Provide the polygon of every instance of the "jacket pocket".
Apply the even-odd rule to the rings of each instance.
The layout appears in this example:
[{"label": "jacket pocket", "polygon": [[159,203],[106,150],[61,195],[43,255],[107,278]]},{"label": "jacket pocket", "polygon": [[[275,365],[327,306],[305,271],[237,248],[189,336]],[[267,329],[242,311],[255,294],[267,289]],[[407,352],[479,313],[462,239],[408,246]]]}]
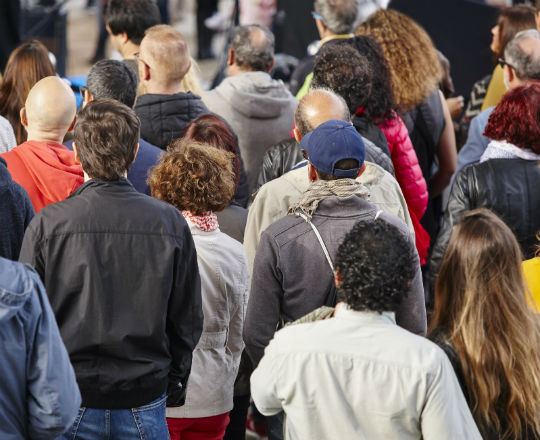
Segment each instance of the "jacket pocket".
[{"label": "jacket pocket", "polygon": [[197,348],[202,349],[217,349],[225,347],[227,343],[228,330],[224,330],[217,332],[203,332],[199,341]]}]

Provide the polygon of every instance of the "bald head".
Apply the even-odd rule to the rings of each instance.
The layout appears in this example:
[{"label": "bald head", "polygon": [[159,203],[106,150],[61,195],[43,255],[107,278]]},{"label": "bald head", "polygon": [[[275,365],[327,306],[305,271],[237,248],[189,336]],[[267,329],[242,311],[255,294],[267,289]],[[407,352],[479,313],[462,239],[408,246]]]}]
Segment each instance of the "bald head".
[{"label": "bald head", "polygon": [[[272,69],[274,61],[274,49],[275,39],[273,34],[268,28],[258,25],[247,25],[237,27],[234,32],[230,47],[228,65],[229,63],[229,74],[232,75],[246,71],[262,71],[266,72]],[[231,65],[233,68],[231,72]]]},{"label": "bald head", "polygon": [[70,127],[74,119],[76,111],[76,102],[74,93],[68,85],[62,80],[55,76],[50,76],[42,79],[33,86],[29,93],[23,110],[21,115],[30,137],[30,132],[34,132],[49,133],[63,138],[63,137]]},{"label": "bald head", "polygon": [[177,30],[171,26],[167,25],[157,25],[147,29],[140,46],[139,57],[140,61],[139,66],[139,76],[143,81],[151,81],[154,85],[153,89],[161,87],[163,91],[154,91],[157,93],[168,93],[171,89],[176,90],[190,67],[190,54],[188,45],[183,35]]},{"label": "bald head", "polygon": [[510,66],[514,69],[516,75],[521,81],[534,80],[540,80],[540,32],[534,29],[529,29],[520,32],[508,43],[505,49],[504,54],[505,59]]},{"label": "bald head", "polygon": [[336,119],[350,121],[350,114],[346,103],[343,98],[328,89],[313,89],[299,101],[295,114],[295,119],[296,129],[300,137],[305,136],[308,132],[312,131],[321,124],[331,119]]}]

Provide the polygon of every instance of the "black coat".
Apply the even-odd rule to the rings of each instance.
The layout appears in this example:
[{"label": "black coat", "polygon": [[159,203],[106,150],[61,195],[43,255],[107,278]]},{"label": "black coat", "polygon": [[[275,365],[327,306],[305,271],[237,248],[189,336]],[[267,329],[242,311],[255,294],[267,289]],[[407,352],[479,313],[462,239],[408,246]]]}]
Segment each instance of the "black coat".
[{"label": "black coat", "polygon": [[168,204],[137,192],[127,180],[107,181],[92,179],[81,186],[64,201],[47,206],[38,213],[27,229],[24,239],[20,259],[35,266],[44,283],[63,339],[75,371],[82,398],[82,405],[92,408],[123,409],[137,407],[156,399],[168,389],[169,403],[183,404],[193,352],[201,334],[203,321],[199,275],[195,247],[187,224],[180,212]]},{"label": "black coat", "polygon": [[19,256],[19,252],[22,244],[25,230],[32,219],[34,215],[34,210],[29,197],[23,187],[13,181],[7,168],[5,160],[0,157],[0,256],[12,260],[17,260]]},{"label": "black coat", "polygon": [[485,207],[497,214],[510,228],[514,233],[520,245],[526,259],[533,257],[538,243],[536,235],[540,230],[540,161],[532,161],[520,159],[494,159],[466,167],[457,174],[451,190],[442,228],[433,250],[430,263],[430,279],[433,284],[450,237],[452,227],[459,222],[466,212],[476,208]]},{"label": "black coat", "polygon": [[134,109],[141,122],[141,131],[140,135],[143,139],[160,148],[165,150],[171,142],[181,137],[185,129],[189,123],[200,116],[211,113],[199,96],[190,92],[186,93],[179,93],[170,95],[160,94],[145,94],[138,97]]}]

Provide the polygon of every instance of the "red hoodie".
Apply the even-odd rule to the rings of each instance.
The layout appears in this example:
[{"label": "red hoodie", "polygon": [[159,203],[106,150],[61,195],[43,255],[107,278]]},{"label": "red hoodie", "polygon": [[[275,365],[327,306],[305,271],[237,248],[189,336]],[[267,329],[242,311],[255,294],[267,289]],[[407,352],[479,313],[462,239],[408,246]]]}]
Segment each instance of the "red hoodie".
[{"label": "red hoodie", "polygon": [[1,155],[6,161],[9,171],[14,181],[20,184],[27,191],[36,213],[49,204],[63,200],[82,184],[84,180],[83,171],[80,164],[75,161],[74,153],[61,144],[33,141],[28,141]]}]

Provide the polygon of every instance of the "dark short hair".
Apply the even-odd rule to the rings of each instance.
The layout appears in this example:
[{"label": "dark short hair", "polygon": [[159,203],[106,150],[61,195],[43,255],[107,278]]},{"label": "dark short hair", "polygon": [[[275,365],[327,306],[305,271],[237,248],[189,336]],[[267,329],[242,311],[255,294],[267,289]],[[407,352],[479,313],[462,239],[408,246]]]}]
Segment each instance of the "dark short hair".
[{"label": "dark short hair", "polygon": [[406,237],[397,227],[380,218],[372,221],[359,221],[345,237],[338,249],[335,264],[336,271],[342,283],[337,287],[339,299],[345,301],[352,310],[381,312],[388,311],[396,311],[407,294],[411,283],[416,273],[416,252],[413,242]]},{"label": "dark short hair", "polygon": [[74,137],[83,170],[92,178],[99,178],[105,180],[115,180],[123,176],[128,170],[135,158],[136,150],[139,138],[140,122],[134,111],[125,105],[115,100],[102,98],[90,102],[79,112],[77,121],[74,130]]},{"label": "dark short hair", "polygon": [[[235,29],[230,48],[235,52],[235,62],[239,67],[248,68],[254,71],[267,71],[271,65],[274,57],[274,48],[275,38],[268,28],[260,25],[249,25],[245,26],[240,26]],[[265,37],[262,41],[256,41],[253,37],[254,33],[259,31],[263,33]]]},{"label": "dark short hair", "polygon": [[366,35],[362,35],[349,39],[343,39],[331,40],[331,44],[348,44],[355,48],[359,53],[365,57],[373,73],[372,76],[370,94],[363,94],[362,105],[364,109],[363,115],[373,119],[378,124],[394,117],[394,111],[396,108],[392,88],[392,83],[390,67],[380,45],[375,38]]},{"label": "dark short hair", "polygon": [[235,190],[235,180],[232,165],[233,154],[227,151],[218,149],[209,145],[190,140],[179,139],[173,142],[159,164],[153,170],[148,180],[151,190],[152,196],[171,204],[180,210],[186,210],[195,215],[201,215],[207,211],[220,211],[229,205]]},{"label": "dark short hair", "polygon": [[145,30],[160,23],[161,19],[159,10],[154,0],[108,0],[105,4],[103,13],[105,22],[109,27],[112,34],[115,35],[125,32],[129,40],[138,45],[140,44],[144,36]]},{"label": "dark short hair", "polygon": [[314,5],[315,12],[323,17],[322,21],[329,30],[335,34],[344,34],[354,32],[359,13],[358,0],[315,0]]},{"label": "dark short hair", "polygon": [[137,90],[137,77],[132,68],[122,61],[108,59],[99,61],[93,65],[88,74],[87,79],[87,87],[89,91],[94,99],[107,98],[114,99],[122,103],[131,108],[133,107],[135,101]]},{"label": "dark short hair", "polygon": [[540,84],[533,84],[533,85],[517,87],[507,92],[503,97],[501,101],[495,108],[489,117],[487,125],[483,135],[494,140],[504,140],[522,149],[531,149],[535,154],[540,154]]},{"label": "dark short hair", "polygon": [[372,79],[373,74],[367,58],[362,55],[355,49],[349,45],[339,44],[325,44],[317,54],[313,71],[312,87],[321,87],[328,88],[344,98],[351,114],[355,114],[358,109],[363,103],[370,96]]},{"label": "dark short hair", "polygon": [[[359,164],[356,159],[352,159],[346,158],[347,159],[342,159],[337,162],[336,163],[334,168],[337,170],[348,170],[355,169],[359,168]],[[319,179],[328,181],[331,180],[337,180],[342,178],[326,172],[322,171],[318,169],[312,165],[316,172]]]}]

